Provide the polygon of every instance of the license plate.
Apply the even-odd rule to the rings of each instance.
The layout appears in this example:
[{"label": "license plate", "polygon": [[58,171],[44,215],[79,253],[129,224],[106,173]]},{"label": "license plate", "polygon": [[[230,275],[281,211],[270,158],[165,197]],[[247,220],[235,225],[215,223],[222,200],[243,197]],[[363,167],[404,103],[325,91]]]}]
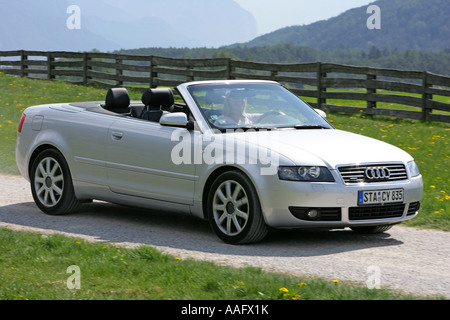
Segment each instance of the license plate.
[{"label": "license plate", "polygon": [[383,190],[361,191],[358,192],[358,205],[379,204],[394,203],[399,202],[403,202],[404,193],[404,189],[391,189],[389,190]]}]

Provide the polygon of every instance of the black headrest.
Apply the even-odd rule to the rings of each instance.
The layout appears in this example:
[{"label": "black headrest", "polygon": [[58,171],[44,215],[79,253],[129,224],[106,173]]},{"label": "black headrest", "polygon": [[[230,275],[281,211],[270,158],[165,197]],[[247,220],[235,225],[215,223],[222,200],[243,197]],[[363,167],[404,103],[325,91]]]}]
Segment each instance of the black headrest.
[{"label": "black headrest", "polygon": [[105,105],[107,109],[109,109],[128,108],[130,103],[130,98],[128,92],[126,88],[110,88],[107,93],[105,101]]},{"label": "black headrest", "polygon": [[174,103],[174,98],[172,90],[169,88],[153,88],[148,90],[144,92],[141,99],[142,103],[147,106],[151,106],[163,109],[166,109],[172,107]]}]

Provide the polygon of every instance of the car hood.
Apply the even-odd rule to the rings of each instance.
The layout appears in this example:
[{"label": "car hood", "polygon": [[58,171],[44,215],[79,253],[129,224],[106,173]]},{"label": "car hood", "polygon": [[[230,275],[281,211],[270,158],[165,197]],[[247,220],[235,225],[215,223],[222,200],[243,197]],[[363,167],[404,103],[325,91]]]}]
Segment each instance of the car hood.
[{"label": "car hood", "polygon": [[258,146],[266,148],[273,152],[279,153],[281,164],[285,164],[283,160],[292,162],[292,165],[325,165],[330,168],[334,168],[338,165],[364,163],[407,162],[413,160],[409,154],[402,150],[390,144],[368,137],[348,132],[335,129],[308,129],[304,130],[288,129],[289,130],[266,131],[254,132],[249,134],[257,134],[257,142]]}]

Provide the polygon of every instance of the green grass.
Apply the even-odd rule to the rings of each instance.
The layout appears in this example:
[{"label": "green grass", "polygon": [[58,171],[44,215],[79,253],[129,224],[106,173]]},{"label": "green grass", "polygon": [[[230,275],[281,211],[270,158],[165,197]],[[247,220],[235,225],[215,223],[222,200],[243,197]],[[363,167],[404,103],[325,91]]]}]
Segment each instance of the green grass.
[{"label": "green grass", "polygon": [[[450,149],[448,144],[449,124],[434,122],[423,122],[378,116],[370,117],[358,114],[352,115],[329,113],[329,119],[336,128],[361,134],[385,141],[401,148],[410,153],[416,160],[424,179],[424,198],[419,216],[405,224],[450,231],[450,188],[449,184],[450,178]],[[36,80],[16,77],[0,74],[0,130],[0,173],[18,174],[14,156],[17,127],[22,111],[27,107],[35,104],[80,101],[104,100],[106,89],[89,86],[81,86],[59,81]],[[129,89],[131,99],[140,100],[141,92]],[[341,104],[346,102],[349,106],[352,101],[340,101]],[[445,101],[450,102],[450,97]],[[381,103],[378,107],[384,107]]]},{"label": "green grass", "polygon": [[10,174],[18,174],[14,156],[17,131],[17,127],[21,114],[26,107],[39,104],[66,102],[97,100],[104,100],[105,96],[106,90],[92,87],[75,85],[60,81],[51,82],[43,80],[20,78],[4,74],[0,74],[0,130],[1,134],[0,141],[0,172]]},{"label": "green grass", "polygon": [[[266,273],[257,268],[244,268],[238,269],[216,266],[210,263],[187,260],[181,261],[148,247],[133,250],[115,247],[108,244],[89,243],[56,235],[43,236],[0,229],[0,299],[289,299],[408,299],[412,297],[384,290],[371,290],[353,283],[335,282],[318,279],[297,278]],[[424,198],[420,215],[406,224],[420,227],[450,230],[449,189],[449,175],[450,159],[448,141],[449,126],[441,123],[429,123],[380,117],[366,117],[362,115],[332,114],[328,117],[335,127],[373,137],[393,144],[409,152],[416,160],[424,177]],[[0,74],[0,173],[18,174],[14,158],[14,150],[18,123],[21,113],[26,107],[37,104],[76,101],[104,100],[106,89],[87,86],[79,86],[59,81],[32,80]],[[71,290],[67,288],[67,268],[71,265],[78,265],[81,271],[81,290]],[[141,92],[129,90],[132,99],[140,100]]]},{"label": "green grass", "polygon": [[371,118],[363,115],[344,115],[330,114],[329,119],[336,128],[372,137],[392,144],[406,151],[414,157],[423,177],[424,185],[424,197],[421,203],[420,213],[416,218],[403,223],[407,225],[428,228],[432,228],[450,231],[450,149],[448,136],[450,132],[450,128],[447,124],[394,119],[386,117],[375,117]]},{"label": "green grass", "polygon": [[[414,157],[423,177],[424,183],[424,198],[421,204],[420,214],[415,218],[404,223],[404,225],[445,230],[450,232],[450,152],[449,139],[450,127],[447,123],[433,122],[427,122],[380,116],[369,116],[361,114],[347,115],[349,114],[329,113],[329,119],[336,128],[360,134],[384,141],[403,149]],[[366,107],[365,102],[360,101],[331,99],[326,102],[332,104],[359,107]],[[378,103],[377,108],[419,111],[419,108],[389,103]],[[436,96],[433,98],[442,102],[450,103],[450,97]],[[401,95],[406,93],[400,92],[382,91],[382,93],[396,94]]]},{"label": "green grass", "polygon": [[[328,104],[342,106],[365,108],[367,107],[367,102],[362,100],[334,99],[327,99],[326,102]],[[377,102],[376,107],[379,109],[385,109],[404,110],[420,112],[423,110],[419,107],[399,104],[395,103],[381,102]],[[422,98],[421,94],[384,90],[377,90],[377,94],[394,95],[406,96],[418,98]],[[366,93],[366,89],[327,89],[327,92],[339,92]],[[446,103],[450,103],[450,97],[446,96],[437,95],[433,95],[433,100]],[[316,102],[317,98],[306,97],[302,97],[305,101],[310,102]],[[433,110],[433,113],[444,114],[448,115],[450,112],[448,111],[437,110]],[[306,89],[312,90],[314,88],[310,86],[305,86],[305,90]]]},{"label": "green grass", "polygon": [[[213,263],[182,259],[162,254],[155,249],[147,246],[131,249],[123,248],[110,244],[89,242],[56,234],[45,235],[0,229],[0,300],[70,300],[75,299],[104,300],[112,299],[205,300],[380,300],[425,299],[384,289],[369,289],[363,285],[343,281],[296,277],[278,274],[272,274],[255,267],[237,268],[218,266]],[[78,266],[79,274],[69,268],[70,266]],[[79,275],[79,282],[75,280],[75,275]]]},{"label": "green grass", "polygon": [[[381,116],[369,116],[361,114],[345,114],[329,112],[328,118],[336,128],[360,134],[384,141],[403,149],[414,157],[423,177],[424,183],[424,198],[421,204],[420,214],[415,218],[402,224],[406,225],[450,231],[450,153],[449,138],[450,128],[449,124],[437,122],[426,122]],[[339,99],[327,99],[327,104],[366,108],[366,102],[362,101]],[[376,108],[416,111],[420,111],[420,108],[390,103],[379,102]],[[401,92],[378,90],[377,93],[402,95],[420,97],[420,95]],[[434,95],[433,99],[441,102],[450,103],[450,97]],[[328,90],[341,92],[347,91],[364,93],[366,90]],[[304,97],[305,101],[315,102],[314,98]],[[436,111],[436,113],[448,114],[450,112]]]}]

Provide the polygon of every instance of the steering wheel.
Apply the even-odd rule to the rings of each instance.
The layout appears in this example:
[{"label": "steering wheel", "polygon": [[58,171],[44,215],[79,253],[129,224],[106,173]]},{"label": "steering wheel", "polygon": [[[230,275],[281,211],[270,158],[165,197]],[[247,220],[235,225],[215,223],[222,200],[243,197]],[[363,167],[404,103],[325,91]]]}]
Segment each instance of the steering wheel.
[{"label": "steering wheel", "polygon": [[260,123],[266,123],[270,122],[271,119],[277,116],[281,115],[285,115],[283,112],[277,111],[272,110],[265,113],[260,116],[257,122]]}]

